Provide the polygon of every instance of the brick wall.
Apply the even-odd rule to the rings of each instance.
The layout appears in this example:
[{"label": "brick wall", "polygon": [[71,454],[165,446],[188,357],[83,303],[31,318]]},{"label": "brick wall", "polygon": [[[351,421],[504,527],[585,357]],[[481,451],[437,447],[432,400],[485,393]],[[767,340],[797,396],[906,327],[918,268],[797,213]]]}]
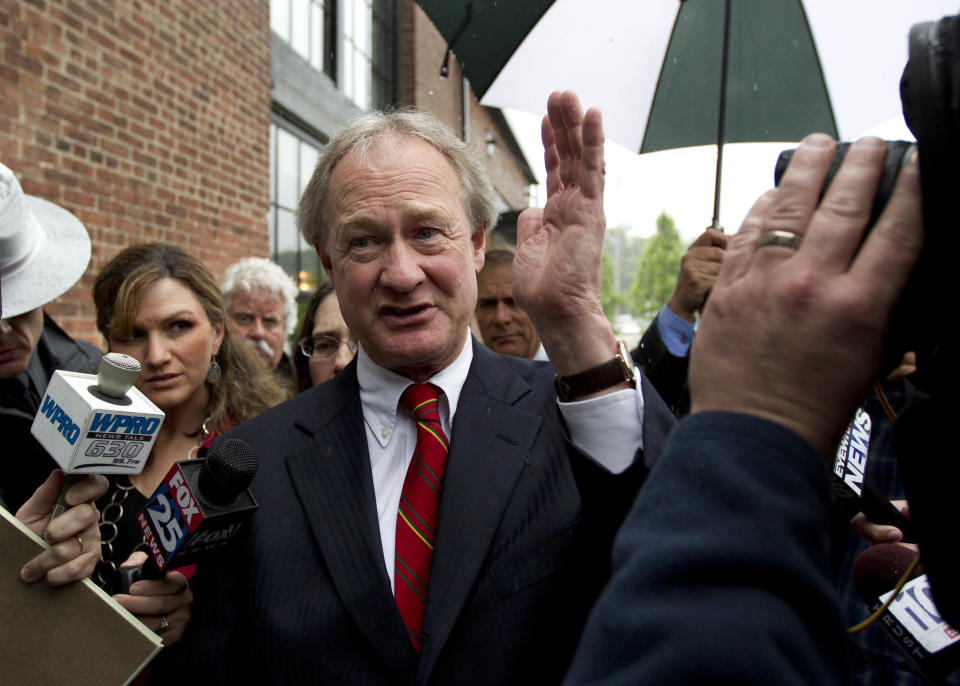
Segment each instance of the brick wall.
[{"label": "brick wall", "polygon": [[[471,93],[470,136],[470,147],[476,150],[484,160],[497,191],[511,209],[525,209],[529,204],[529,197],[526,184],[530,183],[507,143],[504,137],[509,133],[502,130],[490,115],[489,109],[481,105]],[[491,132],[494,142],[491,155],[487,149],[487,131]],[[528,160],[529,166],[542,165],[542,158]],[[544,114],[546,111],[546,103],[544,103]]]},{"label": "brick wall", "polygon": [[[454,55],[449,62],[449,77],[439,76],[447,43],[422,9],[412,0],[400,0],[398,15],[397,98],[399,102],[413,105],[432,112],[459,134],[463,133],[462,100],[462,73]],[[487,109],[481,106],[471,91],[469,97],[469,145],[481,153],[496,189],[512,209],[527,208],[526,178],[521,168],[512,157],[508,148],[503,142],[503,133],[493,121]],[[487,156],[485,136],[489,128],[499,142],[492,156]],[[530,164],[537,164],[540,160],[532,160]]]},{"label": "brick wall", "polygon": [[90,292],[97,269],[124,246],[148,240],[177,244],[201,258],[218,277],[225,266],[241,256],[270,254],[266,216],[269,200],[270,40],[268,0],[0,0],[0,160],[16,172],[25,191],[59,204],[79,216],[91,235],[94,250],[90,265],[78,285],[46,308],[69,333],[99,344]]}]

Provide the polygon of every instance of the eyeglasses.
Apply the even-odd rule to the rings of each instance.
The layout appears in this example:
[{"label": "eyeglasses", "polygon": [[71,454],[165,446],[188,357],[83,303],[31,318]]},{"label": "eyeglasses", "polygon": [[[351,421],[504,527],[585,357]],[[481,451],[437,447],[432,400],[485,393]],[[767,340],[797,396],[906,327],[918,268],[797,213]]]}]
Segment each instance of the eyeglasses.
[{"label": "eyeglasses", "polygon": [[347,345],[352,354],[356,354],[358,347],[357,341],[350,339],[342,340],[331,336],[323,335],[316,335],[303,338],[298,344],[299,348],[303,355],[309,358],[328,358],[336,354],[341,345]]}]

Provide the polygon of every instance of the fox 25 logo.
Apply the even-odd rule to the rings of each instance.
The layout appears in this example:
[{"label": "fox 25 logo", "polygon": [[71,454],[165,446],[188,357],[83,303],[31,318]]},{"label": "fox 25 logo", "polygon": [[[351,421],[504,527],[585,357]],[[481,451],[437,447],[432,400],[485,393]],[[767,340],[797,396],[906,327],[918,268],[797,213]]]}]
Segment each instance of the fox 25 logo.
[{"label": "fox 25 logo", "polygon": [[196,529],[203,518],[196,501],[178,466],[172,472],[147,503],[144,508],[148,515],[151,528],[163,550],[167,559],[177,550],[189,533]]}]

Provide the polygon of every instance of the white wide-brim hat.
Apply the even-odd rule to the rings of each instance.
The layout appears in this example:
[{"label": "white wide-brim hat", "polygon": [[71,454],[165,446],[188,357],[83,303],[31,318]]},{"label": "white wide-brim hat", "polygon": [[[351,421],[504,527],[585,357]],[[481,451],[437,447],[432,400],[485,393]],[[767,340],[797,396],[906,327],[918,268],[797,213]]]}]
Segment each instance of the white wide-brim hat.
[{"label": "white wide-brim hat", "polygon": [[0,309],[0,318],[7,319],[40,307],[64,293],[79,280],[88,265],[91,253],[90,239],[82,223],[68,211],[52,203],[36,197],[24,195],[19,183],[12,171],[0,163]]}]

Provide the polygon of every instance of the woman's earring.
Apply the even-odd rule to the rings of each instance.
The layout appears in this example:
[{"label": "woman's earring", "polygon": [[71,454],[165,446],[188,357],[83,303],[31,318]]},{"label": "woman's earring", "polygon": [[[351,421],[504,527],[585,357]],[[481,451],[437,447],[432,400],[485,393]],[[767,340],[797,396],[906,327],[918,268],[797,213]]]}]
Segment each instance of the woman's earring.
[{"label": "woman's earring", "polygon": [[222,370],[215,356],[212,356],[206,377],[206,381],[212,385],[217,383],[220,379],[222,374]]}]

